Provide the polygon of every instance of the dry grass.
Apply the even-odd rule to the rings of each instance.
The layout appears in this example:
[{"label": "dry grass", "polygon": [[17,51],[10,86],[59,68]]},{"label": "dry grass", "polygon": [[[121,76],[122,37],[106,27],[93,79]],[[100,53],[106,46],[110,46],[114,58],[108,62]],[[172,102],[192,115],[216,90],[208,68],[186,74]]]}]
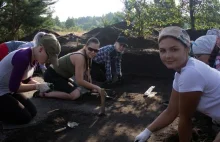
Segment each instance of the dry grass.
[{"label": "dry grass", "polygon": [[78,36],[80,36],[86,32],[86,31],[77,32],[73,31],[56,31],[56,33],[58,33],[60,35],[66,35],[72,33],[73,33]]}]

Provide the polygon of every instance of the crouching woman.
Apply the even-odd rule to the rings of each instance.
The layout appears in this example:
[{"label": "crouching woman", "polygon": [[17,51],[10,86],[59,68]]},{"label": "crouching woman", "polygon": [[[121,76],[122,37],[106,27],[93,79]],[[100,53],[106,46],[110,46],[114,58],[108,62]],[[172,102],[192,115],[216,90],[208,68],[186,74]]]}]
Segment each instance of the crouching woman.
[{"label": "crouching woman", "polygon": [[[165,28],[160,32],[158,41],[159,43],[159,51],[160,57],[162,61],[168,69],[174,69],[176,72],[174,77],[173,86],[169,103],[168,107],[142,132],[136,137],[135,142],[145,142],[149,138],[152,133],[165,127],[172,123],[176,118],[179,114],[179,125],[178,123],[179,141],[182,142],[190,142],[192,137],[192,123],[191,119],[195,111],[197,110],[204,114],[208,115],[210,117],[214,120],[220,122],[220,112],[219,114],[220,106],[220,72],[206,64],[194,58],[188,56],[190,49],[190,38],[186,31],[179,27],[174,26],[170,26]],[[219,138],[217,136],[215,142],[217,142]]]},{"label": "crouching woman", "polygon": [[58,41],[54,35],[50,34],[45,34],[42,38],[38,46],[30,48],[26,48],[18,50],[11,52],[5,57],[3,59],[0,63],[0,120],[4,122],[12,123],[17,124],[24,124],[30,122],[37,112],[35,107],[33,103],[25,96],[20,93],[34,90],[38,90],[42,92],[48,91],[50,89],[47,83],[40,83],[36,81],[31,78],[33,74],[35,66],[38,64],[36,63],[44,64],[49,59],[53,65],[57,66],[58,62],[58,55],[61,50],[60,45]]},{"label": "crouching woman", "polygon": [[[45,71],[44,76],[44,81],[49,82],[54,84],[54,91],[48,93],[38,94],[42,97],[50,97],[69,100],[74,100],[80,97],[80,93],[81,89],[78,85],[96,92],[101,93],[101,89],[100,87],[89,82],[84,79],[85,72],[89,73],[90,63],[92,58],[95,57],[99,49],[100,44],[98,39],[94,38],[90,38],[87,42],[83,49],[80,49],[79,51],[67,54],[60,58],[59,59],[59,66],[56,67],[52,65]],[[75,80],[70,79],[75,77]],[[91,78],[90,76],[87,77]]]}]

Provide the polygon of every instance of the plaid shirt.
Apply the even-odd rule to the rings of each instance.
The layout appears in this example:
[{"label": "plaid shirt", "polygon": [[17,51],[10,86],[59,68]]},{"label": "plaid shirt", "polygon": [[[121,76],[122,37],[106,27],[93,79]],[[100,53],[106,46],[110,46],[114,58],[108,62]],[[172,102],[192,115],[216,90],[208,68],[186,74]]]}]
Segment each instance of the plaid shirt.
[{"label": "plaid shirt", "polygon": [[122,54],[116,51],[114,45],[108,45],[103,47],[102,47],[97,54],[93,59],[93,61],[99,64],[103,64],[105,65],[106,73],[106,77],[107,81],[111,81],[112,79],[111,67],[111,63],[114,59],[115,60],[115,64],[116,72],[117,75],[121,75],[122,74],[121,71],[121,62]]}]

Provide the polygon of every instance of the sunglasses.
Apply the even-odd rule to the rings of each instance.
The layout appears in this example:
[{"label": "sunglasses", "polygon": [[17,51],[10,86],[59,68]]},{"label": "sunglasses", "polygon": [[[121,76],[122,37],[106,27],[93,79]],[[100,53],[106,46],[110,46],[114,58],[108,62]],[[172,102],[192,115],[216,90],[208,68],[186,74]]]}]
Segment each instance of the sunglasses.
[{"label": "sunglasses", "polygon": [[88,47],[88,49],[91,53],[92,52],[98,53],[100,51],[98,49],[94,49],[90,47]]}]

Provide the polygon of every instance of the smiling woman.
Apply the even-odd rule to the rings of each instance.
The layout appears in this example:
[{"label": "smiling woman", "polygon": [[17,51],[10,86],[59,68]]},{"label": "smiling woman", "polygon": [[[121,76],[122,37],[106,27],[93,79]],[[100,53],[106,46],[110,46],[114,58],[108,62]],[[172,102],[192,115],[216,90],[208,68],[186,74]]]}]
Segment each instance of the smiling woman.
[{"label": "smiling woman", "polygon": [[[192,124],[191,119],[195,111],[197,110],[206,115],[212,118],[216,123],[220,123],[220,115],[219,111],[220,107],[220,72],[212,68],[206,64],[194,58],[188,56],[189,51],[190,47],[190,40],[189,36],[184,29],[174,26],[164,28],[160,33],[158,38],[160,53],[160,57],[165,66],[170,69],[174,69],[176,71],[173,83],[172,91],[168,107],[142,132],[136,137],[136,142],[144,142],[150,137],[151,133],[161,129],[167,126],[174,121],[179,114],[179,123],[178,127],[179,135],[179,141],[184,142],[190,142],[192,135]],[[220,138],[220,134],[216,138],[215,142],[219,142]]]},{"label": "smiling woman", "polygon": [[[78,85],[97,92],[100,94],[102,89],[98,86],[91,83],[91,78],[89,72],[91,59],[94,58],[99,50],[99,46],[100,44],[98,39],[94,38],[90,38],[87,42],[83,49],[80,50],[76,52],[70,53],[60,58],[59,59],[59,66],[55,66],[51,65],[46,71],[44,75],[44,80],[46,81],[54,84],[54,91],[47,93],[40,94],[41,97],[52,97],[56,98],[74,100],[80,97],[80,90],[81,90],[78,86]],[[84,74],[86,74],[87,73],[88,78],[86,81],[84,78]],[[75,80],[71,80],[74,76]]]}]

